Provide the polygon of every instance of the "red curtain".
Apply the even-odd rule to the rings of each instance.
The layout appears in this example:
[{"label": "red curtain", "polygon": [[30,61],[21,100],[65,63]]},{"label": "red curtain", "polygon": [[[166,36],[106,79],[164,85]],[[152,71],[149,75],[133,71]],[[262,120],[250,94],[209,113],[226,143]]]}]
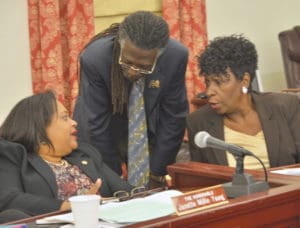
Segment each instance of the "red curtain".
[{"label": "red curtain", "polygon": [[55,91],[59,99],[71,113],[78,93],[78,54],[82,48],[94,34],[93,0],[28,0],[28,9],[29,25],[32,75],[33,93],[42,92],[46,90],[51,89]]},{"label": "red curtain", "polygon": [[186,78],[186,82],[188,97],[190,104],[190,112],[196,109],[191,103],[191,99],[198,93],[204,91],[205,87],[203,80],[204,79],[199,77],[199,70],[196,57],[203,51],[208,42],[207,34],[206,15],[206,7],[205,0],[162,0],[162,12],[163,16],[169,24],[171,36],[176,39],[180,41],[188,47],[189,51],[189,60],[187,68]]}]

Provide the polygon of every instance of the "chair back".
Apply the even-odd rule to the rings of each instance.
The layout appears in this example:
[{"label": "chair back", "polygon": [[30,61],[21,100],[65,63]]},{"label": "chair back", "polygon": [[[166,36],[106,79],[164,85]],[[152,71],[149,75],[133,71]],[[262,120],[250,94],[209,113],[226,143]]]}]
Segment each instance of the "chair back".
[{"label": "chair back", "polygon": [[295,27],[289,30],[283,31],[278,34],[281,47],[281,51],[283,60],[285,75],[287,83],[287,87],[290,88],[300,88],[300,26],[295,26]]}]

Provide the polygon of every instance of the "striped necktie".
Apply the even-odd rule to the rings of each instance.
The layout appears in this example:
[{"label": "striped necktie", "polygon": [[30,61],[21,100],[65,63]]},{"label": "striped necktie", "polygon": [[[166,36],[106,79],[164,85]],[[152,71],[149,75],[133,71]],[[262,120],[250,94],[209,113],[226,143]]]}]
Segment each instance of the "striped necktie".
[{"label": "striped necktie", "polygon": [[144,78],[140,78],[140,79],[134,82],[133,83],[131,91],[129,98],[128,109],[128,182],[134,186],[143,186],[148,187],[150,170],[149,165],[149,156],[148,139],[146,117],[144,105],[144,99],[143,95],[144,87]]}]

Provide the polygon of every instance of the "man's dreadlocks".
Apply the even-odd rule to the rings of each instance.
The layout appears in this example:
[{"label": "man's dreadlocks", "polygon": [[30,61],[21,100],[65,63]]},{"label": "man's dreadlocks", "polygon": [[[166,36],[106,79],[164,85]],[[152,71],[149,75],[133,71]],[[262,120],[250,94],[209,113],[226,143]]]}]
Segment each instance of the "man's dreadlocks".
[{"label": "man's dreadlocks", "polygon": [[113,113],[123,113],[125,105],[127,105],[128,99],[128,87],[129,83],[123,75],[121,67],[118,62],[118,60],[120,53],[120,42],[129,39],[133,44],[142,49],[149,50],[157,48],[162,49],[165,47],[169,39],[169,31],[168,26],[164,19],[150,12],[144,11],[138,11],[135,13],[131,14],[126,17],[122,23],[114,23],[108,28],[94,36],[90,41],[85,47],[86,47],[92,42],[103,37],[108,36],[115,36],[113,47],[111,71],[112,85],[112,97]]}]

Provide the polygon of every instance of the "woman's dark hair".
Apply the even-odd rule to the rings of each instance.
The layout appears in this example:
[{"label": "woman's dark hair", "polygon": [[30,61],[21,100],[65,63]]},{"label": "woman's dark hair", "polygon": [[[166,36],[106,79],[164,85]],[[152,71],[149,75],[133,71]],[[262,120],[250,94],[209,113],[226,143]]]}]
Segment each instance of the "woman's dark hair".
[{"label": "woman's dark hair", "polygon": [[94,41],[103,37],[111,35],[115,36],[113,48],[111,72],[112,84],[112,95],[113,113],[123,113],[124,106],[128,101],[128,84],[125,78],[119,65],[118,60],[120,53],[120,42],[128,39],[139,48],[147,50],[155,49],[157,48],[162,50],[167,45],[169,38],[169,29],[168,25],[165,20],[161,17],[150,12],[146,11],[137,11],[127,16],[122,23],[117,23],[113,24],[108,28],[94,36],[85,47],[83,50],[90,44]]},{"label": "woman's dark hair", "polygon": [[213,75],[227,75],[227,70],[229,67],[238,80],[242,80],[245,73],[249,73],[251,78],[251,83],[255,76],[255,72],[257,69],[258,56],[254,44],[245,38],[241,35],[232,35],[230,36],[218,37],[212,40],[202,53],[198,59],[200,70],[200,75],[206,76]]},{"label": "woman's dark hair", "polygon": [[26,149],[28,153],[38,153],[40,142],[44,143],[53,148],[53,146],[46,133],[46,129],[51,122],[53,115],[57,112],[56,97],[52,91],[47,91],[47,92],[34,95],[28,97],[23,99],[16,104],[10,112],[4,121],[0,129],[0,137],[6,140],[22,144]]}]

